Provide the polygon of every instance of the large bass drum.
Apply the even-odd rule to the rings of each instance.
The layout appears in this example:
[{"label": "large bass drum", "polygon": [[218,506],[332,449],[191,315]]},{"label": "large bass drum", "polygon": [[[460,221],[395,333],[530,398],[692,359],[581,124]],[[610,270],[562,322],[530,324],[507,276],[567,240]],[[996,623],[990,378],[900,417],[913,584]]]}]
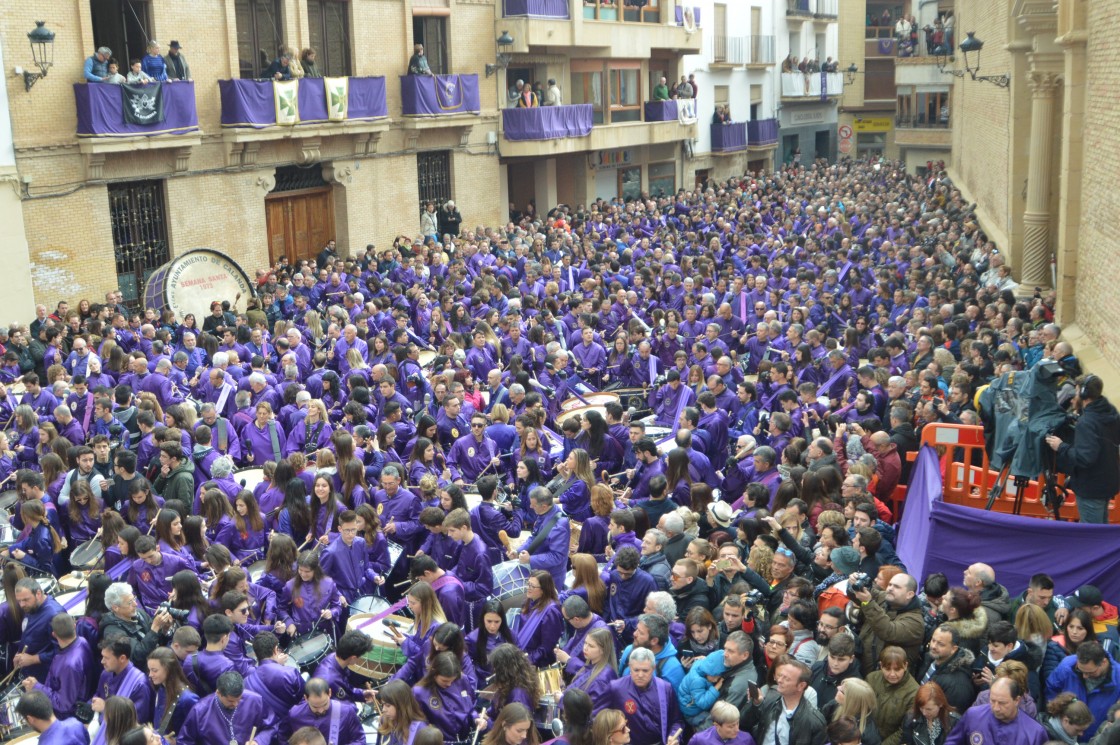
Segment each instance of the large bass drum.
[{"label": "large bass drum", "polygon": [[231,312],[244,313],[249,299],[255,295],[254,286],[248,275],[233,259],[215,250],[202,248],[188,251],[152,272],[145,285],[143,295],[144,307],[162,311],[171,309],[180,321],[190,312],[201,322],[210,314],[210,304],[215,301],[229,300]]}]

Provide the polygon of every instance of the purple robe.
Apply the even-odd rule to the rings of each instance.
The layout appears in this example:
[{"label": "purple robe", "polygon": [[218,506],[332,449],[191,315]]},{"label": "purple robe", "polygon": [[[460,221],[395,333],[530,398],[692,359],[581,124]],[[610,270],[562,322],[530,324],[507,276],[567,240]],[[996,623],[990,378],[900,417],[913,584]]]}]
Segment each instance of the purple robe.
[{"label": "purple robe", "polygon": [[188,656],[182,663],[184,673],[188,681],[195,690],[201,692],[212,692],[216,687],[217,680],[220,675],[234,668],[232,661],[222,652],[216,652],[203,649]]},{"label": "purple robe", "polygon": [[559,514],[559,506],[553,505],[549,512],[539,516],[533,530],[533,535],[518,548],[518,552],[524,550],[528,551],[538,532],[551,525],[547,535],[530,553],[530,569],[548,571],[553,577],[556,587],[562,587],[567,569],[570,540],[570,530],[568,518],[561,516],[554,521],[553,517]]},{"label": "purple robe", "polygon": [[469,603],[476,603],[484,601],[490,596],[493,586],[493,575],[488,548],[479,536],[475,535],[469,543],[462,544],[455,565],[450,571],[463,583],[465,598]]},{"label": "purple robe", "polygon": [[142,559],[136,559],[132,562],[128,581],[132,586],[141,605],[150,615],[160,603],[166,600],[171,589],[170,578],[177,572],[183,570],[195,571],[194,563],[174,554],[169,554],[161,551],[162,560],[160,566],[151,566]]},{"label": "purple robe", "polygon": [[602,671],[592,679],[594,667],[586,663],[574,676],[567,688],[577,688],[586,692],[590,697],[594,707],[592,712],[593,716],[606,707],[611,683],[618,678],[616,671],[609,664],[605,665]]},{"label": "purple robe", "polygon": [[467,483],[475,483],[484,469],[489,473],[494,472],[494,468],[486,469],[490,462],[499,452],[497,445],[488,437],[484,437],[480,443],[473,435],[469,433],[456,440],[447,455],[447,464],[451,472],[453,480],[461,479]]},{"label": "purple robe", "polygon": [[434,684],[429,688],[422,688],[416,685],[412,690],[430,724],[436,727],[449,739],[465,739],[473,724],[472,714],[474,699],[473,687],[466,678],[460,677],[446,689]]},{"label": "purple robe", "polygon": [[36,684],[35,688],[48,696],[56,716],[60,718],[67,718],[73,716],[76,701],[87,701],[90,697],[90,684],[94,662],[94,656],[87,641],[78,635],[72,644],[59,651],[51,662],[49,670],[45,680]]},{"label": "purple robe", "polygon": [[729,740],[725,740],[718,734],[717,727],[713,725],[707,729],[697,733],[693,737],[690,741],[691,745],[755,745],[755,741],[750,734],[741,731],[733,738]]},{"label": "purple robe", "polygon": [[313,677],[320,678],[327,682],[332,692],[333,698],[343,701],[362,701],[364,697],[363,689],[354,685],[349,670],[341,667],[337,662],[336,654],[332,652],[320,662],[316,669]]},{"label": "purple robe", "polygon": [[313,727],[321,733],[326,741],[332,745],[365,745],[366,741],[362,725],[358,718],[355,707],[346,702],[331,700],[327,712],[320,716],[312,712],[307,701],[300,702],[285,716],[278,717],[280,722],[278,742],[287,742],[293,732],[305,727]]},{"label": "purple robe", "polygon": [[152,690],[145,675],[129,661],[124,670],[119,674],[103,671],[94,690],[94,696],[105,699],[114,695],[121,696],[134,702],[136,708],[138,721],[149,721],[151,717],[152,705]]},{"label": "purple robe", "polygon": [[39,735],[38,740],[39,745],[89,745],[90,740],[87,726],[75,719],[58,719],[49,728]]},{"label": "purple robe", "polygon": [[223,745],[232,741],[246,743],[254,730],[257,745],[272,745],[277,717],[265,706],[262,697],[251,691],[245,690],[237,707],[232,711],[224,708],[213,693],[199,701],[191,711],[179,733],[177,745]]},{"label": "purple robe", "polygon": [[497,507],[492,502],[484,502],[471,510],[471,526],[477,537],[481,539],[487,548],[487,554],[493,564],[499,563],[505,560],[505,549],[499,538],[498,533],[503,530],[511,537],[519,534],[522,529],[522,514],[518,511],[507,512]]},{"label": "purple robe", "polygon": [[364,539],[356,536],[349,547],[338,537],[331,541],[321,552],[320,563],[324,571],[334,582],[338,590],[345,598],[349,604],[366,593],[367,589],[372,586],[376,573],[369,564],[369,553]]},{"label": "purple robe", "polygon": [[550,602],[542,609],[537,609],[521,614],[515,619],[513,631],[519,647],[526,652],[532,665],[541,667],[553,664],[555,660],[554,652],[564,628],[564,620],[558,603]]},{"label": "purple robe", "polygon": [[573,675],[579,671],[583,666],[582,652],[585,639],[590,632],[598,628],[604,628],[608,626],[599,615],[592,612],[591,621],[582,629],[573,629],[573,632],[567,642],[562,648],[569,656],[569,660],[566,666],[566,670]]},{"label": "purple robe", "polygon": [[280,720],[302,699],[304,688],[304,682],[298,668],[282,665],[273,660],[265,660],[246,677],[244,682],[245,688],[260,695],[268,709]]},{"label": "purple robe", "polygon": [[977,745],[981,743],[995,745],[1041,745],[1049,740],[1046,730],[1039,722],[1019,712],[1013,720],[1005,723],[997,719],[992,712],[990,706],[980,705],[968,709],[949,734],[945,741],[945,745]]},{"label": "purple robe", "polygon": [[[298,593],[293,598],[295,579],[289,581],[285,586],[279,607],[285,625],[291,624],[295,626],[299,635],[308,634],[317,621],[322,630],[329,630],[332,619],[336,623],[341,619],[342,609],[339,600],[339,592],[332,578],[325,577],[320,584],[316,594],[316,587],[310,583],[303,583]],[[331,620],[321,621],[321,614],[324,609],[331,610]]]},{"label": "purple robe", "polygon": [[636,745],[649,745],[666,742],[673,733],[681,730],[683,725],[675,693],[670,683],[660,678],[653,678],[650,685],[643,690],[638,688],[628,675],[611,683],[607,704],[611,708],[624,711],[631,730],[631,744]]}]

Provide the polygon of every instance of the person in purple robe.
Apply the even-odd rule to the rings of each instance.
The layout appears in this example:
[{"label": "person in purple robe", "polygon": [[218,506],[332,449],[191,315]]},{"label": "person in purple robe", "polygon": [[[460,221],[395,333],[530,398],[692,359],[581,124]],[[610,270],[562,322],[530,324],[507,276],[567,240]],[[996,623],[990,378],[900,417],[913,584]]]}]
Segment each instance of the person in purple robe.
[{"label": "person in purple robe", "polygon": [[462,740],[467,739],[471,725],[471,716],[475,698],[474,685],[463,676],[459,660],[453,652],[444,651],[435,656],[423,678],[413,687],[412,691],[429,723],[438,728],[449,739]]},{"label": "person in purple robe", "polygon": [[[304,552],[298,560],[296,576],[286,584],[279,605],[280,616],[290,636],[309,634],[314,629],[320,629],[328,632],[340,622],[342,617],[341,597],[333,579],[326,576],[316,553]],[[358,523],[355,514],[354,527]]]},{"label": "person in purple robe", "polygon": [[655,663],[653,651],[638,647],[630,656],[630,673],[610,683],[606,702],[608,707],[626,712],[633,745],[650,745],[667,742],[682,731],[683,723],[675,694],[669,681],[654,676]]},{"label": "person in purple robe", "polygon": [[[366,593],[374,586],[378,573],[370,562],[370,555],[365,540],[358,535],[358,523],[357,514],[351,510],[344,510],[339,516],[339,533],[321,550],[318,561],[324,574],[331,578],[333,587],[348,605]],[[317,610],[319,615],[331,606],[328,602]],[[298,595],[292,594],[289,602],[294,603]],[[311,620],[308,611],[303,613],[305,620]]]},{"label": "person in purple robe", "polygon": [[[327,655],[315,670],[313,677],[325,680],[330,688],[334,699],[346,701],[361,701],[372,702],[376,696],[375,692],[356,685],[351,676],[350,668],[372,649],[372,639],[359,629],[347,630],[339,639],[334,652]],[[407,684],[400,684],[407,689]]]},{"label": "person in purple robe", "polygon": [[554,586],[562,586],[567,569],[570,544],[570,529],[568,520],[554,502],[553,494],[543,487],[539,487],[530,493],[530,507],[537,517],[532,534],[516,551],[509,551],[508,558],[514,559],[534,570],[543,570],[549,572],[553,579]]},{"label": "person in purple robe", "polygon": [[238,743],[242,745],[271,745],[275,741],[276,717],[257,693],[245,690],[243,676],[233,670],[219,676],[216,692],[203,698],[196,704],[187,717],[178,735],[177,745],[223,745],[227,743]]},{"label": "person in purple robe", "polygon": [[1012,678],[997,678],[991,683],[989,705],[978,705],[968,709],[946,738],[945,745],[977,745],[981,743],[1015,743],[1019,745],[1041,745],[1050,739],[1045,727],[1034,719],[1020,712],[1019,701],[1025,693]]},{"label": "person in purple robe", "polygon": [[406,554],[413,554],[418,547],[424,531],[418,520],[422,506],[419,497],[401,486],[403,475],[403,467],[393,464],[388,464],[383,469],[381,475],[382,489],[374,494],[374,501],[386,535],[404,548]]},{"label": "person in purple robe", "polygon": [[279,718],[278,738],[280,742],[288,742],[293,733],[305,727],[314,728],[322,734],[326,742],[335,745],[366,745],[365,733],[354,706],[349,703],[332,699],[330,686],[323,679],[311,678],[306,685],[303,700]]},{"label": "person in purple robe", "polygon": [[77,701],[88,701],[92,688],[94,661],[93,653],[86,639],[77,635],[74,618],[64,612],[51,618],[51,629],[60,649],[52,660],[45,679],[41,683],[33,676],[26,677],[20,682],[24,691],[36,690],[42,692],[49,698],[56,716],[65,719],[73,716]]},{"label": "person in purple robe", "polygon": [[105,700],[112,696],[120,696],[132,702],[135,707],[138,720],[150,721],[152,709],[152,692],[145,674],[131,663],[132,644],[128,638],[123,635],[109,635],[101,644],[101,663],[104,670],[96,684],[91,702],[93,710],[100,713],[104,711]]},{"label": "person in purple robe", "polygon": [[51,701],[42,691],[32,690],[21,695],[16,705],[15,710],[39,736],[37,742],[41,745],[90,745],[89,732],[85,725],[73,718],[57,719],[53,711]]},{"label": "person in purple robe", "polygon": [[716,701],[711,710],[712,726],[696,733],[690,741],[691,745],[755,745],[756,741],[750,734],[739,729],[740,721],[740,711],[735,705],[727,701]]},{"label": "person in purple robe", "polygon": [[285,663],[288,658],[280,649],[276,635],[270,632],[261,632],[253,638],[253,648],[258,660],[258,666],[252,670],[245,679],[245,688],[260,695],[267,706],[281,722],[298,703],[304,691],[304,681],[298,668]]},{"label": "person in purple robe", "polygon": [[[592,629],[582,636],[583,642],[580,656],[583,660],[583,664],[578,666],[567,688],[580,690],[587,693],[594,706],[593,715],[606,708],[610,684],[618,678],[617,671],[618,667],[613,634],[605,625],[596,629]],[[560,649],[557,653],[557,659],[565,663],[567,668],[571,669],[573,661],[578,661],[580,657],[571,657]]]},{"label": "person in purple robe", "polygon": [[256,419],[242,430],[242,442],[245,462],[250,465],[262,466],[266,461],[280,462],[286,442],[286,436],[281,426],[273,417],[273,407],[267,402],[260,402],[255,408]]},{"label": "person in purple robe", "polygon": [[546,667],[556,661],[555,650],[564,629],[564,621],[551,573],[545,570],[533,570],[526,581],[526,599],[522,607],[520,615],[514,620],[513,631],[519,647],[527,652],[530,662],[537,667]]},{"label": "person in purple robe", "polygon": [[471,418],[470,423],[471,431],[455,440],[447,456],[447,464],[454,482],[458,484],[474,484],[483,473],[498,468],[501,464],[498,445],[485,434],[488,422],[484,414],[476,413]]},{"label": "person in purple robe", "polygon": [[160,551],[155,538],[144,534],[136,542],[135,548],[138,558],[132,561],[128,581],[132,586],[141,605],[148,613],[153,613],[156,608],[167,599],[171,590],[171,577],[176,573],[183,570],[195,571],[194,563],[177,555]]},{"label": "person in purple robe", "polygon": [[670,369],[666,375],[666,383],[651,394],[649,402],[655,413],[655,425],[663,427],[675,427],[683,408],[692,404],[695,399],[696,394],[690,387],[681,382],[680,373],[675,369]]},{"label": "person in purple robe", "polygon": [[469,604],[465,598],[465,589],[462,582],[455,576],[440,568],[432,556],[420,555],[411,560],[410,569],[410,576],[413,582],[430,584],[446,620],[456,624],[461,628],[469,628],[470,621]]}]

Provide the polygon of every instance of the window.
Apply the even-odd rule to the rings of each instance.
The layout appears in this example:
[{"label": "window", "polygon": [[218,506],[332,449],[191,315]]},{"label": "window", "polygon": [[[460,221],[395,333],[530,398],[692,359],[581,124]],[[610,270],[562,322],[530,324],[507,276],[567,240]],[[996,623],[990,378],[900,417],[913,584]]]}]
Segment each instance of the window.
[{"label": "window", "polygon": [[451,198],[451,156],[450,151],[441,151],[423,152],[417,154],[417,168],[419,204],[422,210],[428,201],[436,203],[437,207],[442,205]]},{"label": "window", "polygon": [[593,124],[604,124],[604,111],[602,89],[603,72],[573,72],[570,99],[572,104],[593,104]]},{"label": "window", "polygon": [[[146,53],[146,44],[155,37],[149,32],[152,27],[150,15],[151,5],[145,0],[90,0],[90,7],[95,47],[106,46],[113,50],[113,56],[118,62],[123,75],[127,72],[129,60],[142,58]],[[165,53],[166,49],[161,47],[161,51]]]},{"label": "window", "polygon": [[882,156],[886,146],[886,133],[856,133],[857,141],[857,157]]},{"label": "window", "polygon": [[622,198],[626,200],[637,199],[641,198],[641,166],[622,168],[618,170],[618,191]]},{"label": "window", "polygon": [[124,184],[115,184],[108,187],[110,217],[119,288],[127,305],[138,308],[141,300],[141,292],[147,279],[152,272],[170,260],[163,181],[135,181]]},{"label": "window", "polygon": [[729,103],[729,86],[723,85],[717,85],[713,87],[714,102],[713,103],[715,107],[726,105]]},{"label": "window", "polygon": [[260,78],[276,56],[282,43],[282,22],[280,10],[280,0],[236,0],[235,6],[240,74],[240,78]]},{"label": "window", "polygon": [[447,39],[447,18],[443,16],[413,16],[413,31],[414,43],[423,44],[430,69],[433,74],[439,75],[448,74],[450,70]]},{"label": "window", "polygon": [[345,0],[308,0],[308,12],[311,46],[317,51],[316,61],[319,72],[325,76],[351,76],[349,22],[349,3]]},{"label": "window", "polygon": [[676,164],[671,162],[653,164],[648,165],[649,177],[649,193],[651,197],[657,197],[670,196],[675,193]]},{"label": "window", "polygon": [[612,123],[623,122],[640,121],[642,113],[641,96],[641,89],[639,77],[640,70],[636,67],[632,69],[609,69],[610,80],[611,108],[610,119]]}]

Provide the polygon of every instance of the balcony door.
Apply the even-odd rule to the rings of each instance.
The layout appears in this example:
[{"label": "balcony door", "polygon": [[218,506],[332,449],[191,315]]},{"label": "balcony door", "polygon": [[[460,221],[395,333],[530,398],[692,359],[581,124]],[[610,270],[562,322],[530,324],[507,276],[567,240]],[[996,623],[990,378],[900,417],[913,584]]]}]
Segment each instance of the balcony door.
[{"label": "balcony door", "polygon": [[450,70],[448,47],[447,23],[448,18],[443,16],[421,15],[413,15],[413,31],[414,43],[424,45],[425,51],[429,66],[433,74],[440,75],[448,74]]},{"label": "balcony door", "polygon": [[329,185],[324,181],[318,168],[305,169],[292,167],[277,168],[276,187],[265,199],[266,219],[270,263],[274,264],[281,255],[293,264],[303,258],[314,260],[318,252],[334,235],[335,228],[332,191]]},{"label": "balcony door", "polygon": [[[95,47],[105,46],[110,47],[123,75],[127,70],[131,59],[142,59],[146,52],[147,43],[154,38],[152,34],[151,7],[147,0],[90,0],[90,5]],[[161,53],[167,50],[161,47]]]}]

